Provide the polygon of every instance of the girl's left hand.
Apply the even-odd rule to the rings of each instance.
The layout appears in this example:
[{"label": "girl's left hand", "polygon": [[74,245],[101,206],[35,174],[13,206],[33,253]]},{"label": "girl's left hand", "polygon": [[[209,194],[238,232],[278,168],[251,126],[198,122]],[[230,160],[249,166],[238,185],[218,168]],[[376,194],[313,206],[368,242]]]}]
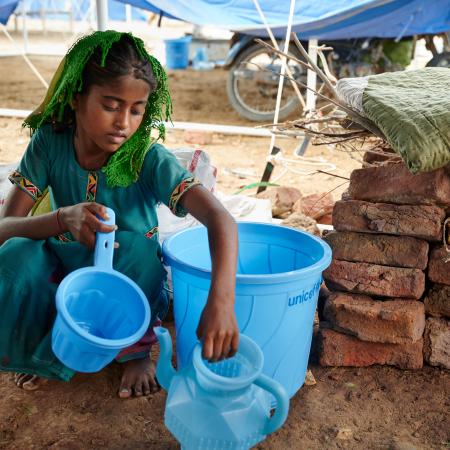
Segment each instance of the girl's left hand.
[{"label": "girl's left hand", "polygon": [[239,341],[239,331],[235,315],[233,302],[222,302],[208,301],[202,313],[197,330],[197,336],[203,343],[203,357],[210,361],[216,361],[234,356],[238,349]]}]

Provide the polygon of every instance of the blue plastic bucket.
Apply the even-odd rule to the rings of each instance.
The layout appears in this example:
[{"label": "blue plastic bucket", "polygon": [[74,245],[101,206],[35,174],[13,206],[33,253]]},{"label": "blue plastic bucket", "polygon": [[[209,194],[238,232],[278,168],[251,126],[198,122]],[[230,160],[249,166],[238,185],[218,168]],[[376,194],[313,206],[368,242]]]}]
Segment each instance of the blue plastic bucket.
[{"label": "blue plastic bucket", "polygon": [[[314,317],[323,272],[331,262],[331,249],[324,241],[308,233],[278,225],[242,222],[238,224],[239,238],[239,251],[235,309],[240,332],[248,336],[258,344],[264,353],[263,373],[281,383],[290,397],[302,386],[305,377],[311,344]],[[207,232],[205,227],[194,227],[177,233],[164,241],[163,250],[165,264],[171,266],[174,292],[174,310],[177,340],[177,357],[180,368],[188,363],[197,340],[196,331],[201,313],[206,303],[210,284],[211,266]]]},{"label": "blue plastic bucket", "polygon": [[182,38],[166,40],[164,41],[165,45],[166,65],[167,69],[187,69],[189,62],[189,45],[192,39],[191,35]]},{"label": "blue plastic bucket", "polygon": [[[52,349],[59,360],[68,367],[78,372],[95,372],[100,370],[112,361],[121,350],[137,342],[144,334],[148,328],[150,320],[150,307],[146,296],[135,282],[112,268],[115,232],[109,233],[97,233],[93,267],[79,269],[66,276],[57,289],[56,297],[57,316],[52,330]],[[107,207],[109,219],[106,224],[115,224],[115,213]]]}]

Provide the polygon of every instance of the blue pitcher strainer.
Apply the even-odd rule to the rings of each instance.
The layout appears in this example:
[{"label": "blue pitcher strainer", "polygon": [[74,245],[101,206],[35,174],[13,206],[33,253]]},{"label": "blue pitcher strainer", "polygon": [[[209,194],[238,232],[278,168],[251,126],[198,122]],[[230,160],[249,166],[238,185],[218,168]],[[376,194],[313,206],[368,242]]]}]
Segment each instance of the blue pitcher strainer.
[{"label": "blue pitcher strainer", "polygon": [[239,392],[253,383],[275,398],[276,410],[273,416],[265,424],[260,432],[266,436],[281,427],[287,418],[289,407],[289,399],[283,387],[277,382],[262,373],[264,358],[262,350],[252,339],[245,335],[241,334],[238,352],[233,357],[217,362],[211,362],[204,359],[202,355],[202,345],[199,341],[194,348],[192,359],[192,363],[196,371],[196,375],[199,385],[204,389],[225,396],[231,396],[233,392]]}]

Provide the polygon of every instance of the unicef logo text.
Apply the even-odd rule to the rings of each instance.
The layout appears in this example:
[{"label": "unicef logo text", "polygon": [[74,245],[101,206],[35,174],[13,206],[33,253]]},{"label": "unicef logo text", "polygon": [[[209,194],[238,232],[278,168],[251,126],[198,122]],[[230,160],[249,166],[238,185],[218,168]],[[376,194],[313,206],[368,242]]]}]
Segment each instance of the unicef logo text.
[{"label": "unicef logo text", "polygon": [[295,296],[289,297],[288,301],[288,305],[289,307],[304,303],[311,300],[315,297],[319,290],[321,285],[321,280],[317,281],[312,288],[308,290],[303,290],[300,294]]}]

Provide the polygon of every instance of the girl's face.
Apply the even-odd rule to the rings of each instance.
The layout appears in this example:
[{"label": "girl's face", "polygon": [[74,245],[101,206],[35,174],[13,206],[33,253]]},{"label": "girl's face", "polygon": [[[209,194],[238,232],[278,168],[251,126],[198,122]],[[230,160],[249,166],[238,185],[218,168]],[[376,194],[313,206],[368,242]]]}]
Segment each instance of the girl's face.
[{"label": "girl's face", "polygon": [[76,119],[76,138],[82,152],[89,153],[104,154],[106,157],[115,152],[125,141],[131,137],[141,124],[150,90],[149,85],[143,80],[137,79],[130,75],[126,75],[102,86],[92,85],[86,93],[78,95],[73,103]]}]

